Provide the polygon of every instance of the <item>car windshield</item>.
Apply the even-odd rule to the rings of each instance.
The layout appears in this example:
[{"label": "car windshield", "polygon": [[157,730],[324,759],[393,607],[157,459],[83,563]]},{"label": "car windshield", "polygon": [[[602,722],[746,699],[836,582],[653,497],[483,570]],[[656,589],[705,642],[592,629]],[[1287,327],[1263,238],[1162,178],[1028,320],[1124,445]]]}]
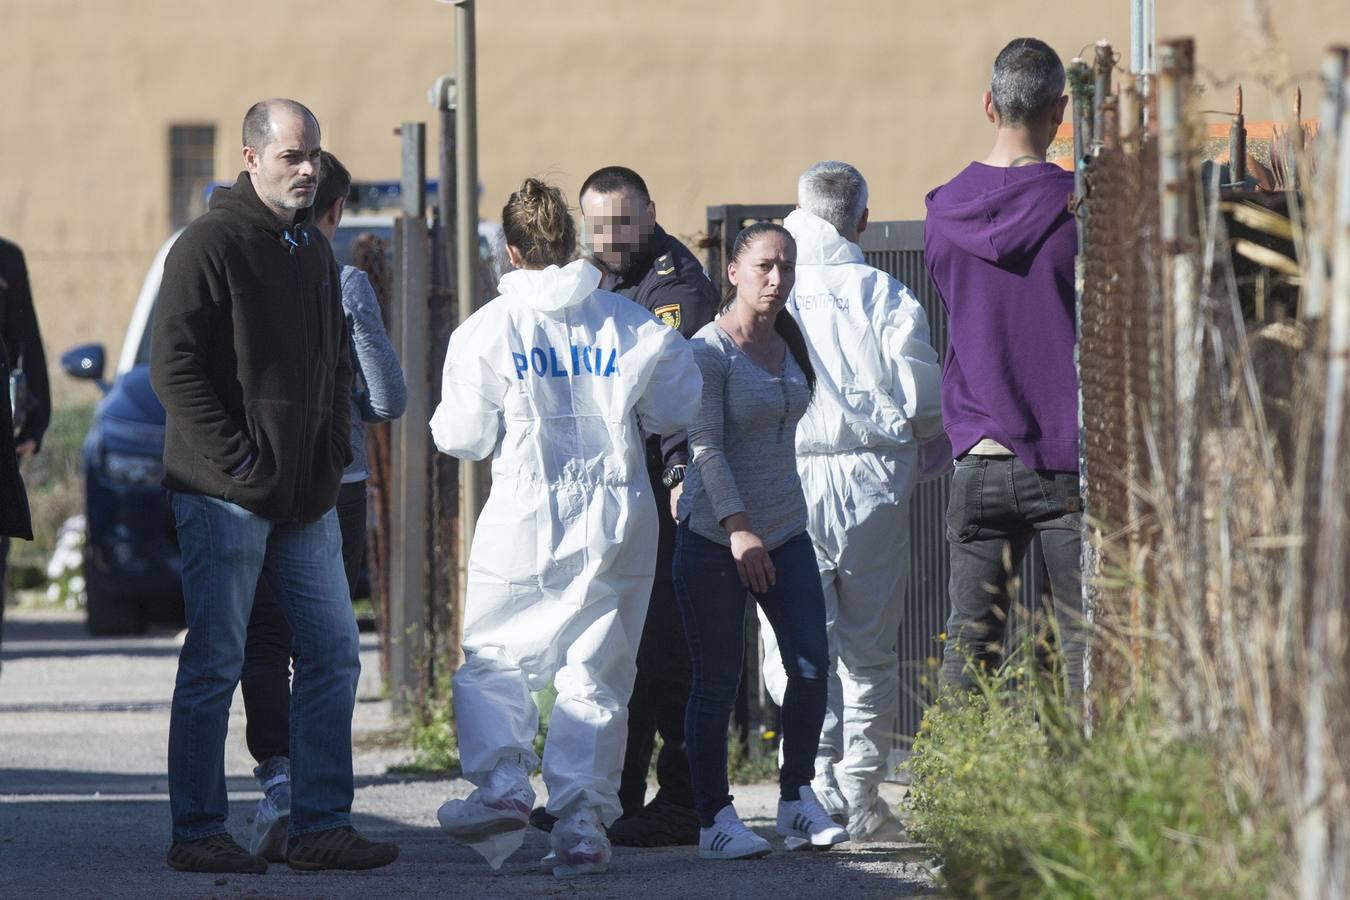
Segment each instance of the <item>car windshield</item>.
[{"label": "car windshield", "polygon": [[[340,266],[350,264],[352,247],[357,238],[365,234],[371,234],[382,239],[387,249],[386,256],[387,261],[392,267],[392,226],[382,225],[362,225],[340,226],[332,243],[335,255]],[[140,340],[135,361],[136,365],[148,365],[150,361],[151,336],[153,331],[154,308],[152,307]]]}]

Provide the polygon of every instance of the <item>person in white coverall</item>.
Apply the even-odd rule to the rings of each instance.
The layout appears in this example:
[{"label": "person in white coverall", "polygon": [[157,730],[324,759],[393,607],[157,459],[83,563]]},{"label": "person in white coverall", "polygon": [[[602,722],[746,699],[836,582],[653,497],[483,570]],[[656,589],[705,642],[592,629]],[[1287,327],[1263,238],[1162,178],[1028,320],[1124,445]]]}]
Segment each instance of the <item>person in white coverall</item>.
[{"label": "person in white coverall", "polygon": [[625,297],[598,289],[600,273],[590,262],[574,261],[577,234],[558,189],[528,178],[505,206],[502,221],[514,271],[501,278],[499,294],[452,333],[444,368],[441,400],[430,423],[437,447],[450,455],[474,460],[493,455],[491,492],[474,534],[470,556],[463,643],[465,662],[453,678],[453,702],[463,773],[477,788],[467,799],[447,801],[437,815],[446,832],[480,849],[495,867],[520,845],[535,796],[528,777],[539,761],[531,748],[540,722],[531,694],[554,682],[557,692],[542,763],[550,813],[558,817],[545,866],[560,876],[605,870],[611,854],[604,828],[621,814],[617,791],[625,748],[627,708],[652,580],[659,522],[644,458],[644,436],[685,430],[697,414],[702,376],[682,335]]},{"label": "person in white coverall", "polygon": [[[818,377],[817,396],[796,430],[798,468],[808,507],[808,524],[824,589],[831,664],[829,704],[818,750],[813,790],[829,812],[846,825],[854,842],[900,839],[904,831],[878,794],[897,729],[900,688],[897,643],[910,556],[909,500],[917,476],[920,443],[944,450],[940,409],[941,362],[931,344],[927,319],[915,296],[898,280],[866,264],[857,240],[867,223],[867,185],[860,172],[846,163],[827,161],[812,166],[798,180],[798,207],[784,222],[798,246],[796,286],[787,307],[804,333]],[[786,679],[771,628],[763,627],[765,683],[773,699],[781,705]]]}]

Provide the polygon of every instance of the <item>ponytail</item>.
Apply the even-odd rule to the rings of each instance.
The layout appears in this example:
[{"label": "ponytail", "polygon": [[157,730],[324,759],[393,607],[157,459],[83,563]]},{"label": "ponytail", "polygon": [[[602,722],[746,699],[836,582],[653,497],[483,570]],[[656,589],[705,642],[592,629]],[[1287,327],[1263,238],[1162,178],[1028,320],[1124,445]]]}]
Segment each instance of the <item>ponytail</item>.
[{"label": "ponytail", "polygon": [[810,359],[809,350],[804,335],[794,317],[784,308],[775,316],[774,329],[785,342],[794,359],[806,378],[810,395],[814,396],[817,381],[817,377]]}]

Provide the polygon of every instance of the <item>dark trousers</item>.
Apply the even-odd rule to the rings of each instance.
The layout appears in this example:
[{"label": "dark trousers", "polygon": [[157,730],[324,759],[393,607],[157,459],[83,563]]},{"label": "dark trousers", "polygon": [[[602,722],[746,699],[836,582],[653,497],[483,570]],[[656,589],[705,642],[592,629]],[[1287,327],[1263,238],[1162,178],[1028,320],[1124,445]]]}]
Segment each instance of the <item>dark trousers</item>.
[{"label": "dark trousers", "polygon": [[688,681],[668,681],[648,674],[639,668],[629,706],[627,747],[619,791],[624,816],[633,815],[644,808],[648,774],[654,750],[654,738],[659,732],[663,742],[657,761],[658,800],[691,809],[695,806],[685,743],[685,718],[689,687]]},{"label": "dark trousers", "polygon": [[6,582],[7,574],[7,562],[11,541],[9,537],[0,537],[0,645],[3,645],[4,610],[7,594]]},{"label": "dark trousers", "polygon": [[1015,457],[986,457],[966,455],[956,462],[947,517],[951,570],[949,588],[951,606],[942,671],[943,683],[956,688],[969,688],[973,682],[966,663],[973,658],[981,667],[996,668],[1005,658],[1017,568],[1034,536],[1040,534],[1052,593],[1037,623],[1037,661],[1059,673],[1072,697],[1082,693],[1085,640],[1080,571],[1082,509],[1077,473],[1031,470]]},{"label": "dark trousers", "polygon": [[[740,683],[745,645],[746,589],[741,583],[730,548],[694,533],[683,523],[679,526],[675,555],[675,584],[689,647],[694,678],[686,713],[685,733],[697,811],[702,827],[711,827],[716,813],[731,802],[727,769],[728,725]],[[788,679],[782,708],[783,764],[780,770],[780,792],[783,800],[798,800],[799,789],[812,781],[815,757],[826,709],[829,661],[823,591],[811,540],[804,531],[770,552],[777,583],[763,594],[753,595],[768,619],[777,638]]]},{"label": "dark trousers", "polygon": [[625,815],[633,815],[643,808],[655,737],[659,732],[663,743],[657,758],[658,799],[692,810],[694,803],[685,743],[684,720],[690,681],[689,655],[673,581],[673,565],[677,527],[669,512],[669,490],[662,486],[653,466],[651,481],[658,509],[660,529],[654,581],[637,658],[638,672],[628,707],[628,739],[618,795]]},{"label": "dark trousers", "polygon": [[[246,740],[250,753],[259,763],[276,756],[289,756],[290,682],[292,651],[292,633],[279,601],[264,581],[259,580],[247,630],[243,668],[240,679],[246,715]],[[366,525],[366,484],[365,480],[343,484],[340,489],[336,509],[342,540],[343,564],[350,595],[354,595],[354,589],[365,547]]]}]

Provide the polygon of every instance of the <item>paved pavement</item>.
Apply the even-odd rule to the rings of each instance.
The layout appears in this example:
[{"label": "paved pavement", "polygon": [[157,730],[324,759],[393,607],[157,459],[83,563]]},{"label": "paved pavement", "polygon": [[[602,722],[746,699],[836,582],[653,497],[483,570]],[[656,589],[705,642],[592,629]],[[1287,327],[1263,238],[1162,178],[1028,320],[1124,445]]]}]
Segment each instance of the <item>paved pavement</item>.
[{"label": "paved pavement", "polygon": [[[275,864],[264,877],[177,874],[164,864],[170,831],[164,764],[169,709],[178,645],[172,633],[117,640],[88,638],[79,617],[58,610],[8,610],[0,676],[0,897],[344,898],[445,896],[488,897],[705,898],[889,897],[933,894],[918,847],[879,845],[822,853],[776,853],[762,861],[716,864],[699,860],[692,848],[637,850],[617,848],[610,874],[560,881],[539,871],[537,861],[547,850],[546,835],[530,830],[525,846],[494,874],[473,851],[445,839],[436,827],[434,811],[446,798],[467,795],[471,787],[463,780],[389,775],[389,768],[412,755],[381,691],[374,635],[363,635],[362,674],[354,723],[357,826],[373,838],[398,841],[403,855],[392,867],[372,873],[296,873]],[[230,830],[241,838],[259,795],[244,742],[242,702],[235,696],[226,759],[231,805]],[[749,823],[773,840],[774,786],[736,787],[737,805]]]}]

